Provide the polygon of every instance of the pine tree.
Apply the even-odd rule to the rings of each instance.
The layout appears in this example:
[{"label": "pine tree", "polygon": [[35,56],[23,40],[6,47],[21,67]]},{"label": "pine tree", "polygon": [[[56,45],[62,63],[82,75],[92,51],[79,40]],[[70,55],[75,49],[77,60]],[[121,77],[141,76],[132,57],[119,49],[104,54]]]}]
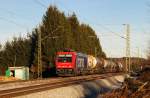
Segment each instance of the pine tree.
[{"label": "pine tree", "polygon": [[80,51],[81,47],[80,46],[80,40],[79,35],[80,37],[80,30],[79,32],[80,27],[79,26],[79,22],[75,14],[76,13],[72,13],[74,14],[69,17],[68,16],[68,20],[71,26],[71,32],[69,33],[72,33],[74,41],[73,45],[74,43],[73,47],[74,49],[72,50]]},{"label": "pine tree", "polygon": [[8,42],[4,45],[4,49],[0,51],[0,58],[3,58],[0,60],[0,64],[6,66],[17,66],[27,66],[31,67],[32,64],[33,65],[32,67],[37,67],[38,39],[38,34],[41,33],[41,37],[42,39],[41,43],[42,47],[42,62],[43,68],[55,67],[55,61],[56,51],[61,51],[67,48],[74,50],[78,52],[81,52],[86,54],[95,55],[95,51],[96,52],[96,56],[105,58],[106,56],[102,49],[100,42],[100,40],[97,36],[96,33],[89,25],[85,24],[80,24],[78,19],[75,13],[67,17],[66,17],[64,13],[59,11],[55,6],[50,6],[47,10],[43,17],[41,24],[35,28],[33,30],[28,36],[27,38],[20,38],[22,37],[14,38],[12,41]]}]

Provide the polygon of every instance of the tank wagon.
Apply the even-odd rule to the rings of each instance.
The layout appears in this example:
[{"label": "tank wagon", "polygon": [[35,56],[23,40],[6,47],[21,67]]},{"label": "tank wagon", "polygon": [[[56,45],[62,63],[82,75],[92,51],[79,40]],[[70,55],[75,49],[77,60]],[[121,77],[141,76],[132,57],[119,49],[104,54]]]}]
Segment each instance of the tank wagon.
[{"label": "tank wagon", "polygon": [[57,52],[55,63],[56,65],[56,73],[61,76],[69,76],[84,75],[88,74],[103,73],[105,71],[116,71],[117,66],[120,67],[117,64],[111,61],[111,62],[108,60],[97,58],[91,55],[88,55],[81,53],[69,51],[70,52]]},{"label": "tank wagon", "polygon": [[115,62],[111,60],[109,60],[103,59],[103,68],[105,72],[119,72],[123,70],[123,65],[119,62]]}]

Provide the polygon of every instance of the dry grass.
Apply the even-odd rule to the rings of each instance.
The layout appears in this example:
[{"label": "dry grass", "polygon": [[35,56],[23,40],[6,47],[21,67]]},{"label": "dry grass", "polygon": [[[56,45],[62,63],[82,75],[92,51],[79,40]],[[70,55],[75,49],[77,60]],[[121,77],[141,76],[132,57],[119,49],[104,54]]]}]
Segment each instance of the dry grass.
[{"label": "dry grass", "polygon": [[150,70],[143,70],[140,74],[140,76],[135,80],[136,79],[132,79],[130,78],[125,80],[125,82],[122,86],[122,88],[111,91],[113,92],[103,94],[100,98],[150,98]]},{"label": "dry grass", "polygon": [[12,77],[0,76],[0,82],[11,81],[20,80],[14,77]]}]

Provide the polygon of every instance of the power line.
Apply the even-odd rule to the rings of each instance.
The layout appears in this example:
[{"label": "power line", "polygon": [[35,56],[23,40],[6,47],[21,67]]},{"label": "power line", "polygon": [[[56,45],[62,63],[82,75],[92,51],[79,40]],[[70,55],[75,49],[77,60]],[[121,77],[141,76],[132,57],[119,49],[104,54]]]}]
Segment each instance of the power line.
[{"label": "power line", "polygon": [[[107,30],[111,33],[123,39],[126,39],[126,37],[124,37],[124,36],[120,35],[112,31],[112,30],[110,30],[110,29],[102,25],[102,24],[96,24],[96,25],[100,25],[100,27],[101,27]],[[87,21],[87,19],[86,18],[82,18]],[[80,15],[77,16],[82,17]],[[90,22],[91,23],[91,22]],[[92,23],[93,24],[93,23]],[[95,23],[94,23],[95,24]]]},{"label": "power line", "polygon": [[[116,36],[120,37],[121,38],[126,40],[127,38],[124,36],[118,34],[114,32],[108,28],[104,26],[101,24],[97,24],[95,25],[100,25],[100,27],[105,29]],[[134,47],[137,47],[135,44],[134,45]],[[133,52],[135,51],[130,50]],[[131,42],[134,43],[135,43],[136,42]],[[84,19],[86,20],[85,17]],[[79,15],[78,14],[78,16],[79,16]],[[81,17],[81,16],[80,15],[80,17]],[[90,21],[90,23],[91,23],[91,22]],[[92,22],[92,24],[93,24],[93,23]],[[103,37],[103,36],[102,35],[102,37]]]},{"label": "power line", "polygon": [[47,8],[47,6],[42,3],[38,0],[33,0],[34,2],[42,7]]},{"label": "power line", "polygon": [[[9,14],[15,18],[15,17],[19,17],[26,20],[31,21],[31,18],[27,17],[29,18],[22,16],[24,15],[20,15],[14,12],[7,9],[1,8],[0,9],[0,10],[4,11],[4,12]],[[32,19],[33,21],[33,18]]]},{"label": "power line", "polygon": [[[101,28],[102,26],[105,30],[106,29],[111,33],[123,39],[128,39],[126,37],[121,35],[114,32],[108,28],[100,24],[97,25],[101,25]],[[43,7],[46,8],[46,6],[38,0],[34,0],[34,2]],[[79,14],[77,16],[81,17]],[[64,8],[66,9],[66,5]],[[84,19],[86,20],[85,17]],[[68,8],[67,7],[67,9],[68,9]],[[83,18],[83,17],[82,16],[82,18]],[[93,23],[92,22],[92,24],[93,24]]]},{"label": "power line", "polygon": [[[105,29],[111,33],[121,38],[126,40],[126,37],[116,33],[111,30],[107,27],[101,24],[99,24],[94,23],[94,24],[99,26],[100,25],[100,27]],[[87,21],[87,19],[82,17],[82,18]],[[134,41],[131,39],[132,43],[134,43],[136,42],[132,42]],[[137,47],[135,44],[134,47]],[[110,24],[106,24],[106,25],[110,25]],[[77,16],[81,17],[80,15]],[[111,25],[115,25],[113,24],[111,24]],[[90,21],[89,23],[91,23]],[[117,25],[119,25],[118,23]],[[93,24],[93,23],[92,22],[92,24]],[[103,37],[103,36],[102,35],[102,37]]]},{"label": "power line", "polygon": [[0,8],[0,9],[9,14],[12,16],[17,15],[15,13],[6,9]]},{"label": "power line", "polygon": [[8,22],[12,24],[14,24],[19,27],[26,29],[29,28],[24,26],[20,24],[19,24],[12,20],[7,19],[2,17],[0,17],[0,21],[1,20]]},{"label": "power line", "polygon": [[[100,24],[98,24],[102,26],[100,27],[102,27],[107,30],[111,33],[112,33],[117,36],[126,40],[126,37],[120,35],[114,32],[108,28],[104,26]],[[134,44],[137,44],[132,40],[134,39],[130,39],[133,44],[132,45],[133,47],[137,47],[138,46]]]},{"label": "power line", "polygon": [[[110,32],[119,37],[123,39],[126,39],[126,37],[118,34],[114,32],[108,28],[104,26],[100,24],[96,24],[98,25],[101,25],[102,28],[103,26],[103,28],[108,30]],[[84,17],[82,17],[78,14],[76,15],[83,19],[87,21],[89,21]],[[67,5],[63,6],[65,9],[70,10],[66,7],[68,6]],[[106,24],[109,25],[115,25],[113,24]],[[119,25],[118,23],[117,25]],[[91,22],[90,21],[90,23],[91,23]],[[93,23],[92,22],[92,24],[93,24]],[[95,23],[94,22],[94,24],[95,24]]]},{"label": "power line", "polygon": [[108,28],[100,24],[97,24],[101,26],[99,27],[102,27],[107,30],[111,33],[112,33],[117,36],[123,39],[126,39],[126,37],[120,35],[114,32]]},{"label": "power line", "polygon": [[[11,15],[11,18],[13,16],[13,18],[20,17],[21,18],[29,21],[31,21],[31,19],[28,18],[26,17],[18,15],[17,13],[14,12],[9,10],[8,9],[0,8],[0,10],[4,11],[5,13],[7,13]],[[24,25],[18,23],[12,20],[0,16],[0,20],[2,20],[12,24],[15,24],[16,26],[21,27],[21,28],[28,29],[28,27]],[[33,20],[33,19],[32,20]]]},{"label": "power line", "polygon": [[[38,73],[38,78],[42,78],[42,71],[43,73],[42,67],[43,69],[42,63],[41,57],[42,58],[41,50],[42,52],[41,47],[41,40],[42,42],[41,36],[41,32],[39,30],[38,37],[38,57],[37,55],[38,59],[38,71],[37,69]],[[39,1],[38,0],[34,0],[34,2],[42,7],[47,8],[46,6]]]}]

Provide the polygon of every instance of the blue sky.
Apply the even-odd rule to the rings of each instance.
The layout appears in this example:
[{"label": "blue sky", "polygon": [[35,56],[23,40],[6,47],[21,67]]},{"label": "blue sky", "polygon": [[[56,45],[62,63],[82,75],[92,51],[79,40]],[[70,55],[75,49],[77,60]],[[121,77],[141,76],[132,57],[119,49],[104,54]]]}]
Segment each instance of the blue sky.
[{"label": "blue sky", "polygon": [[137,56],[137,47],[141,48],[140,49],[140,52],[142,56],[146,57],[146,53],[148,45],[148,41],[150,38],[150,32],[149,28],[150,24],[150,0],[1,0],[0,7],[0,43],[4,44],[7,40],[11,40],[15,36],[23,36],[25,37],[27,32],[29,32],[41,22],[42,17],[45,12],[47,7],[50,5],[56,5],[60,11],[64,11],[66,15],[68,15],[74,12],[75,12],[81,23],[86,23],[90,25],[96,32],[100,39],[100,41],[102,45],[103,50],[105,51],[108,56],[119,57],[125,56],[125,40],[117,36],[110,32],[111,31],[123,36],[125,36],[125,26],[121,25],[123,24],[130,24],[131,40],[131,55],[133,56]]}]

